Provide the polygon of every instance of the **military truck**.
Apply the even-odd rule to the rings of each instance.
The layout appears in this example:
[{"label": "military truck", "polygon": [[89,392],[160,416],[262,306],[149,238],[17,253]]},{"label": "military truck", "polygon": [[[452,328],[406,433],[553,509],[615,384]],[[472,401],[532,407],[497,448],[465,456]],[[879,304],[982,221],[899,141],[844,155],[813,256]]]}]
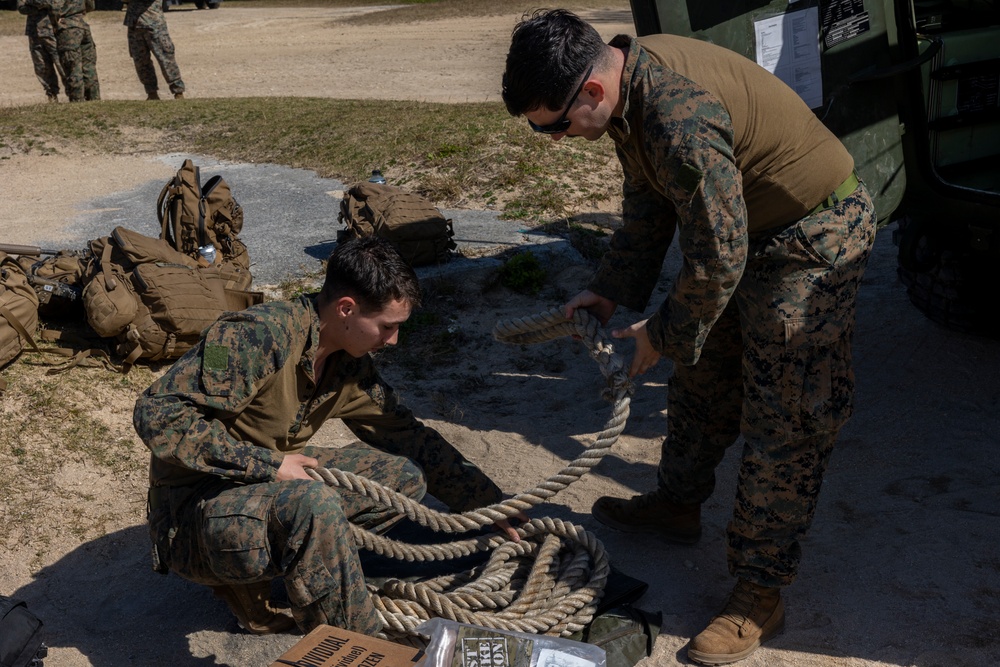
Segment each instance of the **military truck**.
[{"label": "military truck", "polygon": [[890,228],[898,249],[898,274],[913,304],[935,322],[965,332],[1000,337],[1000,265],[996,265],[1000,243],[1000,0],[736,0],[718,3],[702,0],[630,0],[637,35],[671,33],[702,39],[729,48],[772,70],[798,91],[828,127],[840,137],[855,158],[856,168],[874,197],[881,229]]},{"label": "military truck", "polygon": [[[217,9],[221,4],[223,0],[193,0],[194,4],[197,9]],[[178,5],[185,1],[193,1],[191,0],[163,0],[163,8],[166,12],[170,6]]]}]

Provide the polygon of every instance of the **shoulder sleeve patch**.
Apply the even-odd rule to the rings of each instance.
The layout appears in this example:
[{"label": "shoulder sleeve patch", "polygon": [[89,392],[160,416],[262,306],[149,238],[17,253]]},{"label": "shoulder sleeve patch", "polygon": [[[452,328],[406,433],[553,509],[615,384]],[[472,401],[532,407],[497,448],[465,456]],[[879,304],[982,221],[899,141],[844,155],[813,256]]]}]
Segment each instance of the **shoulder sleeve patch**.
[{"label": "shoulder sleeve patch", "polygon": [[693,195],[697,190],[704,176],[703,172],[695,166],[685,163],[679,168],[677,177],[676,184],[689,195]]},{"label": "shoulder sleeve patch", "polygon": [[221,345],[206,345],[204,351],[203,365],[206,370],[223,371],[228,369],[229,353],[229,347]]}]

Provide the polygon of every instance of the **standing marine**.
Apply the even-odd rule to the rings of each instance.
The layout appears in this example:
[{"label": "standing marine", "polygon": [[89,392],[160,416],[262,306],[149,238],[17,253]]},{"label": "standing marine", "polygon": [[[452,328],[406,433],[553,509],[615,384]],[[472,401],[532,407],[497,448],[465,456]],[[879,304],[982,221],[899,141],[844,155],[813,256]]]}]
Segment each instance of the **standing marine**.
[{"label": "standing marine", "polygon": [[35,74],[41,84],[49,102],[58,102],[58,94],[60,89],[59,80],[63,75],[56,40],[48,13],[31,4],[29,0],[17,0],[17,9],[19,13],[26,15],[25,34],[28,38],[29,50]]},{"label": "standing marine", "polygon": [[96,66],[96,48],[89,25],[84,17],[87,12],[94,11],[95,5],[94,0],[23,0],[25,6],[48,14],[56,41],[59,58],[62,68],[64,87],[70,102],[91,101],[100,100],[100,89]]},{"label": "standing marine", "polygon": [[157,78],[151,55],[156,58],[165,81],[175,99],[183,99],[185,88],[175,57],[175,48],[169,34],[161,0],[129,0],[124,20],[127,30],[129,53],[132,59],[139,79],[144,87],[148,100],[159,100]]},{"label": "standing marine", "polygon": [[743,439],[736,495],[727,529],[728,565],[736,583],[725,607],[688,645],[687,657],[705,665],[725,664],[745,658],[784,628],[785,611],[781,592],[798,574],[803,539],[813,519],[821,484],[837,435],[852,413],[854,386],[851,352],[858,288],[874,242],[876,221],[870,196],[856,175],[852,156],[789,86],[746,57],[708,42],[671,35],[616,36],[607,44],[591,25],[562,9],[529,15],[514,28],[503,81],[503,98],[511,115],[525,115],[532,129],[556,139],[611,137],[623,170],[623,221],[588,288],[566,303],[567,314],[584,307],[606,323],[620,304],[639,313],[646,308],[675,235],[684,261],[666,297],[651,316],[611,334],[636,341],[629,373],[641,375],[665,356],[674,362],[667,393],[668,417],[655,491],[628,498],[601,497],[591,509],[596,520],[620,530],[654,534],[679,543],[695,543],[701,536],[701,506],[715,490],[715,472],[729,446]]}]

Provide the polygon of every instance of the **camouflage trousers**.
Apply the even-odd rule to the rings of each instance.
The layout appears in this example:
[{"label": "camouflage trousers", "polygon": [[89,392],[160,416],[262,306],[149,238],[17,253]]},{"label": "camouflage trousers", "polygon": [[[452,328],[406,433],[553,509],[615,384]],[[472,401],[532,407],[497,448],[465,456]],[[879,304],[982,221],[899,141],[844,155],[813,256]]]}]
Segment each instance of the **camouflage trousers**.
[{"label": "camouflage trousers", "polygon": [[856,316],[856,297],[875,237],[875,217],[869,195],[863,185],[835,207],[807,217],[781,230],[751,238],[745,272],[724,314],[710,332],[698,362],[692,366],[676,366],[668,390],[668,436],[663,443],[658,482],[675,503],[703,503],[715,489],[715,470],[727,449],[742,433],[744,440],[734,512],[727,530],[730,573],[764,586],[790,585],[797,573],[801,551],[799,541],[812,523],[822,479],[838,433],[852,413],[854,386],[850,343]]},{"label": "camouflage trousers", "polygon": [[54,36],[29,36],[29,49],[35,74],[48,97],[56,97],[60,91],[59,78],[62,74],[61,64],[59,58],[57,43]]},{"label": "camouflage trousers", "polygon": [[63,69],[64,85],[68,97],[72,103],[86,100],[100,100],[100,90],[96,67],[96,48],[89,27],[67,27],[59,30],[56,36],[60,60]]},{"label": "camouflage trousers", "polygon": [[[325,623],[371,635],[382,628],[366,589],[364,576],[348,522],[382,533],[400,518],[395,512],[358,493],[334,489],[321,482],[301,480],[243,485],[214,480],[200,487],[171,489],[157,507],[151,507],[149,519],[151,536],[171,571],[191,581],[208,585],[253,583],[283,577],[292,611],[303,632]],[[424,496],[426,487],[421,469],[408,459],[387,454],[360,443],[342,449],[306,447],[302,453],[317,458],[322,466],[356,473],[418,500]]]},{"label": "camouflage trousers", "polygon": [[164,23],[163,30],[153,30],[129,27],[127,36],[128,40],[129,53],[132,59],[139,79],[148,95],[158,91],[158,83],[151,56],[156,58],[165,81],[172,94],[183,93],[185,88],[175,57],[175,48]]}]

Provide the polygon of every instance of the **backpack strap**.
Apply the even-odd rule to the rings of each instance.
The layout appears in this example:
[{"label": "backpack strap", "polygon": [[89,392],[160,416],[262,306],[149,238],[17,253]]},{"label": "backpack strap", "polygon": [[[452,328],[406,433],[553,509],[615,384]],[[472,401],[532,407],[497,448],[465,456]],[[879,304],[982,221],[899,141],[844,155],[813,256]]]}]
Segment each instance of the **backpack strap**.
[{"label": "backpack strap", "polygon": [[165,184],[157,198],[156,209],[157,216],[161,231],[160,238],[167,239],[169,220],[165,206],[165,202],[167,202],[167,197],[172,185],[172,181]]},{"label": "backpack strap", "polygon": [[43,352],[38,347],[33,338],[21,321],[7,307],[0,305],[0,316],[4,317],[10,324],[26,341],[34,351],[39,353]]},{"label": "backpack strap", "polygon": [[59,342],[74,345],[83,349],[76,350],[68,347],[61,347],[41,350],[69,358],[63,365],[49,369],[45,374],[50,375],[60,374],[80,365],[87,359],[95,359],[111,370],[124,373],[120,365],[116,364],[108,352],[103,349],[94,346],[94,341],[80,336],[58,330],[42,329],[39,333],[40,340],[51,342]]},{"label": "backpack strap", "polygon": [[157,216],[160,226],[160,238],[166,241],[177,250],[182,251],[181,247],[180,220],[182,207],[181,184],[179,177],[175,176],[163,186],[157,199],[156,210]]},{"label": "backpack strap", "polygon": [[[0,316],[7,320],[22,338],[23,337],[35,352],[41,352],[31,335],[17,317],[9,309],[4,306],[0,305]],[[4,378],[0,377],[0,395],[1,397],[7,388],[8,384]],[[0,619],[5,613],[10,610],[4,610],[3,614],[0,614]]]}]

